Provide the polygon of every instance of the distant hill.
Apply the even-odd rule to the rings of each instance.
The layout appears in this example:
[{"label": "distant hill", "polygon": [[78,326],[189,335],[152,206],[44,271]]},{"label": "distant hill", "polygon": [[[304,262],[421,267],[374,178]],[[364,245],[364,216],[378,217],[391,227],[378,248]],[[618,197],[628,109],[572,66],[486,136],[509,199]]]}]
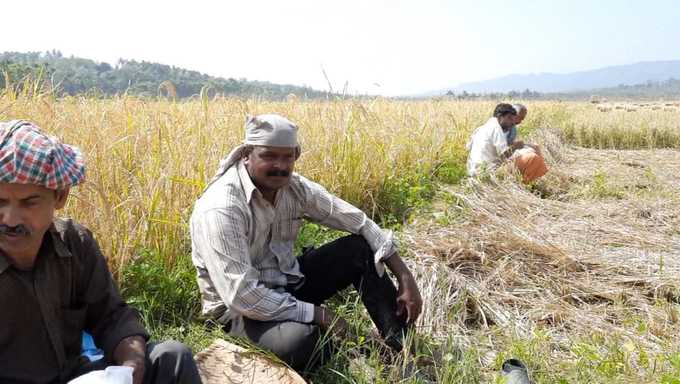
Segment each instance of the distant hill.
[{"label": "distant hill", "polygon": [[464,91],[468,93],[507,93],[513,91],[519,92],[529,90],[544,93],[565,93],[615,87],[628,85],[645,84],[649,82],[662,82],[671,78],[680,79],[680,60],[674,61],[662,61],[642,62],[634,64],[608,67],[592,70],[561,74],[551,73],[529,74],[515,74],[484,81],[466,83],[425,93],[429,96],[443,95],[450,91],[458,95]]},{"label": "distant hill", "polygon": [[219,93],[226,96],[257,97],[268,99],[282,99],[291,94],[304,98],[317,98],[327,96],[327,92],[315,90],[311,88],[285,84],[285,85],[241,79],[214,77],[199,72],[157,63],[121,59],[115,65],[76,57],[65,57],[58,51],[42,52],[5,52],[0,54],[0,89],[5,87],[4,73],[8,74],[12,82],[16,83],[26,76],[39,77],[57,86],[58,93],[74,95],[87,92],[106,96],[127,93],[144,96],[158,96],[159,92],[179,98],[185,98],[200,94],[204,87],[212,95]]},{"label": "distant hill", "polygon": [[458,94],[448,93],[443,96],[461,100],[492,100],[497,101],[520,100],[591,100],[595,99],[620,100],[676,100],[680,99],[680,79],[672,78],[664,81],[648,81],[642,84],[628,85],[621,85],[614,87],[591,89],[583,91],[561,92],[542,93],[526,90],[521,92],[513,91],[507,92],[479,93],[463,92]]},{"label": "distant hill", "polygon": [[680,98],[680,79],[671,78],[663,81],[648,81],[642,84],[626,85],[620,85],[616,87],[612,87],[596,89],[592,89],[585,91],[577,91],[566,93],[554,93],[540,94],[538,98],[549,99],[564,99],[585,100],[595,96],[612,100],[641,100],[676,99]]}]

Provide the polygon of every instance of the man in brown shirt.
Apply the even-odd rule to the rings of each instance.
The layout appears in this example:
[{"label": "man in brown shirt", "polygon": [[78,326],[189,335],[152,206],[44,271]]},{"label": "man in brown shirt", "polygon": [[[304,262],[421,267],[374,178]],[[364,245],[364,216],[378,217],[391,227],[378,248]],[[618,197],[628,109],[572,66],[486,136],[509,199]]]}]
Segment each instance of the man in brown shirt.
[{"label": "man in brown shirt", "polygon": [[[149,336],[140,322],[137,313],[121,299],[97,243],[87,229],[69,220],[55,219],[55,210],[65,207],[70,187],[84,181],[84,162],[78,149],[61,143],[55,138],[45,135],[34,125],[23,120],[0,124],[0,384],[23,383],[65,383],[77,376],[112,365],[133,367],[134,384],[149,383],[201,383],[190,351],[178,342],[147,343]],[[104,359],[92,363],[80,356],[82,331],[91,332],[97,345],[104,350]]]}]

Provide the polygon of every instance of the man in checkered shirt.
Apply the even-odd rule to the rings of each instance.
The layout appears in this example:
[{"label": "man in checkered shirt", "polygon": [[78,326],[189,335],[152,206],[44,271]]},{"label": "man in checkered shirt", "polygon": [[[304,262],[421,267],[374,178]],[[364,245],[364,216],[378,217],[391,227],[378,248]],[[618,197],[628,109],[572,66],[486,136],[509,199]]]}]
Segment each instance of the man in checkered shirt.
[{"label": "man in checkered shirt", "polygon": [[[294,172],[294,165],[301,152],[297,139],[297,126],[279,115],[262,115],[247,118],[245,142],[237,147],[221,162],[218,172],[195,205],[191,219],[192,258],[197,270],[197,277],[202,296],[203,312],[224,326],[232,335],[246,337],[260,346],[273,352],[297,370],[313,367],[331,348],[319,347],[322,332],[329,330],[336,336],[348,336],[348,327],[344,320],[322,304],[338,292],[351,285],[358,291],[368,312],[387,344],[395,350],[401,350],[405,331],[417,320],[422,308],[422,300],[413,276],[398,255],[392,232],[383,230],[360,210],[330,193],[321,186]],[[304,219],[352,234],[295,257],[293,247]],[[384,272],[385,263],[397,279],[398,289]]]}]

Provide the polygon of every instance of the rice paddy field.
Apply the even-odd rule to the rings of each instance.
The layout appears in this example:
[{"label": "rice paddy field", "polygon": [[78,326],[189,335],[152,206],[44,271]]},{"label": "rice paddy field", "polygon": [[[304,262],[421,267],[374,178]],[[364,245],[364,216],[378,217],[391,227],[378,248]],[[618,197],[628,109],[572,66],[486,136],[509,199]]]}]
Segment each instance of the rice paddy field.
[{"label": "rice paddy field", "polygon": [[[535,383],[680,383],[680,119],[680,107],[668,102],[617,108],[582,102],[526,102],[530,113],[520,129],[521,138],[541,145],[552,171],[531,187],[520,184],[510,168],[486,180],[465,179],[465,144],[471,132],[491,115],[495,102],[442,100],[406,101],[384,99],[276,102],[204,97],[178,102],[122,96],[108,99],[78,97],[54,98],[50,93],[23,91],[0,93],[0,120],[27,119],[85,151],[88,167],[87,182],[75,189],[64,213],[89,227],[95,234],[126,299],[138,308],[156,338],[175,338],[190,344],[196,353],[222,333],[204,326],[191,263],[187,221],[193,204],[221,158],[242,139],[245,114],[279,113],[298,123],[303,152],[296,170],[360,207],[384,225],[397,231],[405,259],[416,275],[426,303],[412,340],[416,355],[403,355],[387,360],[370,344],[371,324],[356,295],[348,291],[330,304],[368,338],[346,341],[333,361],[305,377],[313,383],[474,383],[503,382],[498,373],[502,362],[511,356],[525,361]],[[339,234],[307,224],[297,245],[317,245]]]}]

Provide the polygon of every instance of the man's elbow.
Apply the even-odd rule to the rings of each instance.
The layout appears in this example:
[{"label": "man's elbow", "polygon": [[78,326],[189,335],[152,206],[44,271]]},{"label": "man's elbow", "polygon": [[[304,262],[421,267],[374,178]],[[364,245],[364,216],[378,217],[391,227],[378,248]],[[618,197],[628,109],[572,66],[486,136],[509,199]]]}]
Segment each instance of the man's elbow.
[{"label": "man's elbow", "polygon": [[227,305],[230,310],[241,316],[252,320],[263,321],[270,321],[275,319],[276,315],[269,310],[263,308],[255,303],[247,303],[243,301],[238,299],[234,299],[231,303]]},{"label": "man's elbow", "polygon": [[245,308],[233,306],[235,307],[230,308],[243,317],[253,320],[262,321],[271,321],[276,320],[276,316],[268,312],[261,310],[257,308]]}]

